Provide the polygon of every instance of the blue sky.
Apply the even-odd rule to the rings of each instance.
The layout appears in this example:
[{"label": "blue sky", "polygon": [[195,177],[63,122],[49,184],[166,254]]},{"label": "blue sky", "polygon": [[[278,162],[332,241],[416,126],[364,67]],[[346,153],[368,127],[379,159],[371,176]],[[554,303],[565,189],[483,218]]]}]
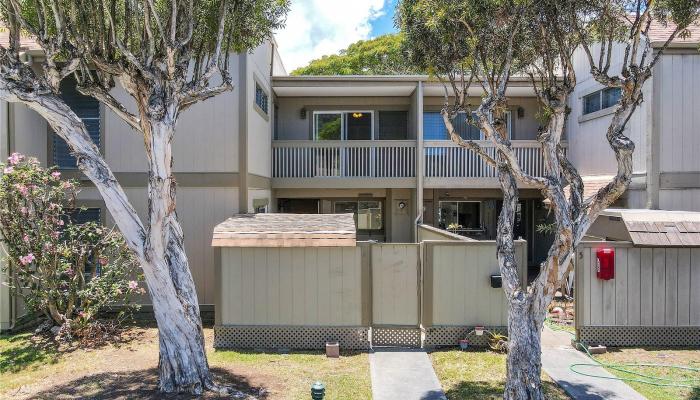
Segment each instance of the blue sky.
[{"label": "blue sky", "polygon": [[328,54],[334,54],[355,41],[369,39],[390,32],[395,32],[393,25],[393,16],[397,0],[292,0],[291,8],[287,18],[286,27],[275,34],[283,62],[288,72],[305,65],[312,60]]},{"label": "blue sky", "polygon": [[390,0],[385,3],[384,9],[383,7],[384,14],[370,22],[372,27],[371,35],[374,37],[389,33],[393,33],[396,32],[396,28],[394,26],[394,11],[396,6],[397,0]]}]

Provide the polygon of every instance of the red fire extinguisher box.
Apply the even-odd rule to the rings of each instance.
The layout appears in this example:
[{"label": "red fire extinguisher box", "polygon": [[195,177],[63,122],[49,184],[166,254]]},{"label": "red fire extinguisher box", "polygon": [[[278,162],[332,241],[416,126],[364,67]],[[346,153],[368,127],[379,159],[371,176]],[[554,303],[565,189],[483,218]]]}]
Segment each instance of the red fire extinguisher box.
[{"label": "red fire extinguisher box", "polygon": [[615,271],[615,249],[612,247],[601,247],[596,250],[596,256],[597,260],[596,267],[596,275],[598,279],[605,280],[609,280],[614,279]]}]

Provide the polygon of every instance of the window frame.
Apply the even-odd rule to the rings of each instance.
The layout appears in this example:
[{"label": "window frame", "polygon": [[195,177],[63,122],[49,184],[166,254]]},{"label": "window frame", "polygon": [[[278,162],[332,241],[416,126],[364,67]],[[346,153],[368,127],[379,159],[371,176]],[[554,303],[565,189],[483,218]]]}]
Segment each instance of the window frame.
[{"label": "window frame", "polygon": [[[254,106],[258,112],[262,114],[265,118],[269,118],[270,110],[270,96],[268,92],[264,87],[258,80],[259,79],[254,79],[255,86],[254,84],[253,102]],[[264,110],[258,103],[258,88],[264,94],[266,101],[266,107]]]},{"label": "window frame", "polygon": [[[621,92],[621,88],[608,87],[604,87],[586,93],[580,96],[581,106],[581,118],[584,120],[595,118],[599,116],[606,115],[612,112],[618,104],[617,102],[612,105],[606,106],[608,107],[603,107],[604,103],[603,102],[603,93],[607,91],[613,90],[617,90]],[[586,99],[591,98],[591,96],[597,96],[598,100],[599,108],[593,111],[586,112]]]},{"label": "window frame", "polygon": [[[439,226],[441,222],[441,217],[440,213],[442,209],[442,203],[457,203],[458,211],[459,214],[459,203],[478,203],[479,215],[478,219],[479,221],[479,229],[467,228],[463,228],[464,231],[481,231],[485,230],[483,216],[484,218],[483,201],[479,200],[438,200],[438,205],[437,209],[438,213],[437,217],[437,225]],[[447,229],[447,227],[444,228]]]},{"label": "window frame", "polygon": [[[506,116],[507,130],[508,140],[512,140],[512,114],[511,110],[506,110]],[[448,136],[446,139],[425,139],[425,128],[423,125],[423,132],[424,140],[431,141],[452,141],[449,137],[449,133],[447,133],[447,128],[443,123],[443,127],[447,136]],[[424,110],[422,114],[431,113],[435,113],[440,114],[440,110]],[[478,140],[485,140],[484,131],[479,130],[480,135]],[[458,111],[462,114],[466,114],[466,111]],[[488,119],[492,120],[491,115]],[[474,114],[474,112],[471,113]]]},{"label": "window frame", "polygon": [[375,117],[375,110],[351,109],[353,110],[314,110],[312,113],[312,119],[311,123],[312,127],[312,141],[327,142],[323,140],[319,140],[316,119],[317,115],[322,114],[341,114],[341,136],[340,141],[345,141],[354,142],[357,140],[347,140],[347,115],[353,113],[366,113],[370,114],[371,123],[370,126],[371,135],[369,140],[376,140],[375,131],[375,126],[376,122]]},{"label": "window frame", "polygon": [[[336,209],[337,203],[354,203],[356,207],[356,211],[353,213],[356,225],[356,230],[358,234],[366,234],[364,235],[379,234],[384,235],[386,232],[386,212],[387,212],[384,199],[380,198],[366,198],[335,198],[331,200],[331,209],[332,213],[339,213]],[[377,229],[360,229],[358,220],[359,216],[359,204],[362,202],[377,202],[381,213],[381,228]]]}]

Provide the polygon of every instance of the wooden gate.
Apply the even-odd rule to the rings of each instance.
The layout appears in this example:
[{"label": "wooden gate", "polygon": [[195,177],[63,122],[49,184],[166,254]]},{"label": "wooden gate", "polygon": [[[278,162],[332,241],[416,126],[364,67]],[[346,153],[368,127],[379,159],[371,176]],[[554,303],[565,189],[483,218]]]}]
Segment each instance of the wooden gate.
[{"label": "wooden gate", "polygon": [[377,244],[373,243],[369,247],[369,254],[371,277],[372,299],[371,312],[372,346],[410,346],[421,347],[420,322],[420,244]]}]

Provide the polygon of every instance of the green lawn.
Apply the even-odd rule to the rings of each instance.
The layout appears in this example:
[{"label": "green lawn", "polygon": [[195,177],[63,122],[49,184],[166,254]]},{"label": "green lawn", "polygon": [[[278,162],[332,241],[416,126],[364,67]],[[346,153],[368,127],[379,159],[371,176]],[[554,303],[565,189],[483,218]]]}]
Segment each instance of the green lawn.
[{"label": "green lawn", "polygon": [[228,350],[226,351],[215,351],[209,354],[210,364],[214,367],[223,367],[234,365],[252,375],[266,376],[276,381],[276,385],[280,385],[280,392],[274,393],[272,398],[310,399],[310,386],[317,380],[323,382],[326,388],[325,400],[356,399],[371,399],[371,388],[368,353],[355,352],[341,353],[340,359],[332,359],[319,352],[294,352],[289,354],[267,353]]},{"label": "green lawn", "polygon": [[[608,353],[596,356],[596,359],[606,363],[645,363],[682,365],[696,368],[700,368],[700,349],[696,348],[692,349],[628,349],[609,349]],[[674,400],[689,399],[700,400],[700,373],[675,369],[653,368],[634,368],[630,367],[626,369],[649,375],[653,375],[668,379],[679,380],[690,380],[689,384],[697,386],[693,389],[687,388],[663,387],[634,382],[626,382],[632,387],[650,400]],[[634,375],[608,368],[611,373],[617,376],[625,378],[640,378]]]},{"label": "green lawn", "polygon": [[[486,350],[474,350],[462,351],[456,349],[452,350],[437,351],[430,354],[436,373],[449,400],[484,399],[498,399],[502,398],[505,383],[506,365],[505,366],[506,356]],[[547,375],[543,373],[543,380],[546,395],[548,399],[559,400],[569,399],[565,392],[554,383]]]},{"label": "green lawn", "polygon": [[[30,334],[20,334],[0,337],[0,398],[25,399],[54,399],[58,397],[106,399],[119,398],[159,398],[157,391],[158,334],[155,328],[132,328],[124,335],[123,341],[91,349],[67,346],[57,347],[50,341],[37,340]],[[217,351],[212,348],[212,329],[205,329],[209,362],[217,382],[253,394],[262,399],[309,399],[311,384],[320,379],[326,386],[326,399],[371,399],[369,360],[367,353],[343,353],[339,359],[328,359],[323,352],[297,352],[286,354],[238,351]],[[220,398],[213,394],[208,394],[203,398]],[[189,396],[168,396],[175,399]]]}]

